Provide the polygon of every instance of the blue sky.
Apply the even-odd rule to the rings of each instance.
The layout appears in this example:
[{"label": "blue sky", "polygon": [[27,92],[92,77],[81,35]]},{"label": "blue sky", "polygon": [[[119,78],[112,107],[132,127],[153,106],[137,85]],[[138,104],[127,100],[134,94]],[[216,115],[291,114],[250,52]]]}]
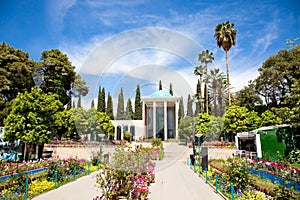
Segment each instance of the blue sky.
[{"label": "blue sky", "polygon": [[210,1],[154,0],[113,0],[109,1],[93,0],[44,0],[40,1],[28,0],[0,0],[0,40],[10,45],[29,53],[31,58],[38,61],[42,51],[57,48],[68,55],[69,59],[89,85],[91,90],[89,94],[84,100],[85,104],[90,104],[91,99],[97,96],[98,85],[104,86],[115,98],[123,86],[125,99],[134,96],[136,85],[141,84],[142,96],[146,96],[155,91],[159,80],[163,80],[163,86],[167,91],[171,81],[175,95],[184,96],[194,92],[197,79],[193,74],[194,67],[200,64],[197,60],[197,54],[206,49],[214,52],[215,62],[208,67],[213,68],[218,66],[225,74],[225,54],[223,50],[217,47],[214,37],[214,28],[216,24],[230,20],[238,30],[236,44],[229,52],[229,66],[231,83],[234,91],[239,90],[258,75],[257,70],[267,58],[281,50],[286,48],[286,40],[300,37],[300,8],[296,0],[278,1],[264,1],[260,0],[246,1],[224,1],[214,0]]}]

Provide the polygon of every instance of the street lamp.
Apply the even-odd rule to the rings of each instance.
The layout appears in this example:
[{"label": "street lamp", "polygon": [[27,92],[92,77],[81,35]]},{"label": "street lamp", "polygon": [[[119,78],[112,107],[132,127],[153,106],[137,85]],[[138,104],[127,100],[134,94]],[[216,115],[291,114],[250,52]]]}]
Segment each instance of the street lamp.
[{"label": "street lamp", "polygon": [[102,154],[102,138],[106,135],[104,134],[98,134],[98,135],[100,138],[100,154]]}]

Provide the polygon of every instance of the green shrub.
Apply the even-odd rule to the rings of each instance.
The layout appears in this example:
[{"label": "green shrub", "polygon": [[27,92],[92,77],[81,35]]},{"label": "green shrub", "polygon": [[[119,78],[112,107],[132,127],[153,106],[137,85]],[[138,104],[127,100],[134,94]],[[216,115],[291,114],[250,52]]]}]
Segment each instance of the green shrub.
[{"label": "green shrub", "polygon": [[151,141],[151,145],[154,147],[163,147],[163,144],[161,138],[152,138]]},{"label": "green shrub", "polygon": [[124,140],[130,141],[131,139],[131,133],[127,132],[124,132],[123,136]]}]

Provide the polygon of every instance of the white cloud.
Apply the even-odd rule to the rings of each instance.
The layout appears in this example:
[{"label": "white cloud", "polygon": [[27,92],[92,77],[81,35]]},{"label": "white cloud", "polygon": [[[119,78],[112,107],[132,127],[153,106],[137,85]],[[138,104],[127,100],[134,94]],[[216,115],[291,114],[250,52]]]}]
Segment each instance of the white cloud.
[{"label": "white cloud", "polygon": [[66,15],[68,11],[76,2],[76,0],[53,0],[48,3],[48,15],[50,16],[51,20],[48,21],[50,22],[52,29],[52,31],[57,32],[58,32],[63,29],[63,26],[64,18]]}]

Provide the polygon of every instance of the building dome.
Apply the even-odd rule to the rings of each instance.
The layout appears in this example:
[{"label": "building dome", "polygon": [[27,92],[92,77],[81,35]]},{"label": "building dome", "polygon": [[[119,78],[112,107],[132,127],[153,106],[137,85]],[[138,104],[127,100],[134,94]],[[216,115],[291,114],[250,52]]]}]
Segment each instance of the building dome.
[{"label": "building dome", "polygon": [[168,98],[173,96],[168,92],[163,90],[158,90],[160,91],[157,91],[151,94],[150,97],[151,98]]}]

